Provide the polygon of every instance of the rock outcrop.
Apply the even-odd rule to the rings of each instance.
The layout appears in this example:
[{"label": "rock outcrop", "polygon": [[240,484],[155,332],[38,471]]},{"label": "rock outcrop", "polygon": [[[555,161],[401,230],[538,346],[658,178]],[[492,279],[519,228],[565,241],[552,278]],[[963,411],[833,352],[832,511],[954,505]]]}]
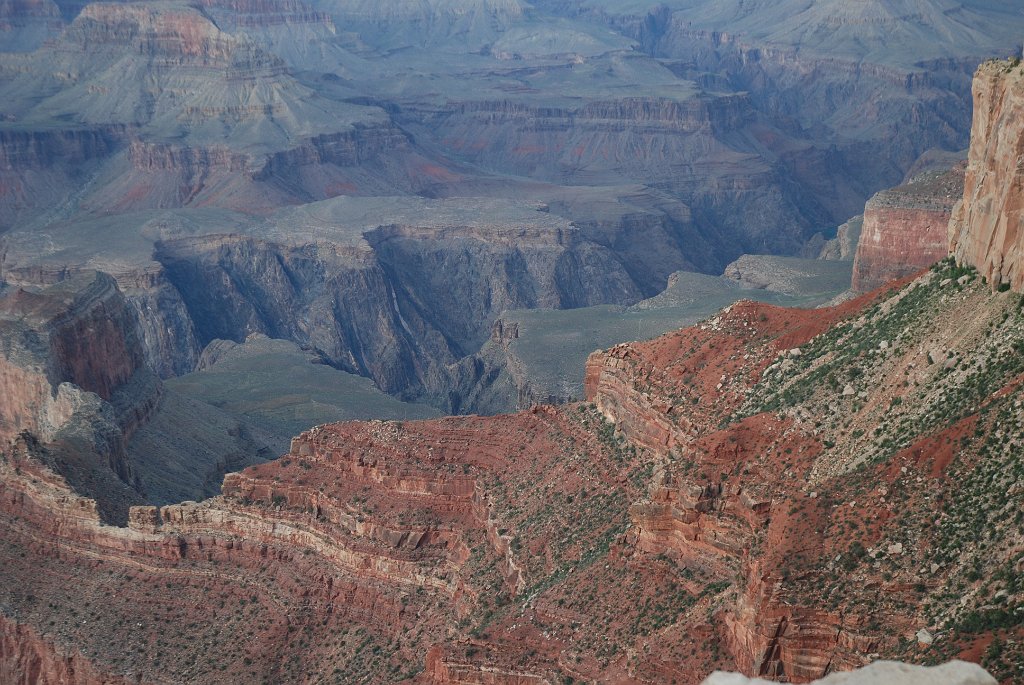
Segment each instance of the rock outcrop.
[{"label": "rock outcrop", "polygon": [[[945,685],[996,685],[996,680],[976,664],[959,661],[954,661],[939,666],[925,667],[887,661],[880,661],[848,673],[837,673],[815,681],[810,685],[931,685],[936,682]],[[768,685],[771,681],[755,678],[749,678],[736,674],[716,672],[703,681],[702,685]]]},{"label": "rock outcrop", "polygon": [[877,193],[866,204],[863,216],[863,224],[854,259],[852,290],[859,293],[868,292],[888,282],[914,273],[945,257],[948,253],[947,229],[954,206],[963,195],[964,165],[958,165],[945,172],[928,172],[903,185]]},{"label": "rock outcrop", "polygon": [[817,234],[810,239],[800,255],[805,257],[833,261],[850,261],[854,259],[863,226],[863,214],[849,219],[838,227],[834,238],[826,240],[823,235]]},{"label": "rock outcrop", "polygon": [[974,114],[964,192],[949,225],[949,251],[961,262],[975,266],[994,288],[1004,284],[1019,292],[1024,290],[1024,265],[1021,261],[1024,250],[1024,171],[1021,160],[1024,153],[1024,68],[1018,60],[985,62],[978,70],[973,86]]},{"label": "rock outcrop", "polygon": [[137,337],[134,316],[111,277],[92,272],[36,292],[16,288],[0,301],[3,352],[0,361],[0,382],[5,400],[0,407],[0,441],[7,444],[25,431],[48,443],[80,436],[84,448],[94,452],[126,486],[138,486],[138,476],[127,455],[126,441],[152,414],[160,398],[160,387],[145,365]]}]

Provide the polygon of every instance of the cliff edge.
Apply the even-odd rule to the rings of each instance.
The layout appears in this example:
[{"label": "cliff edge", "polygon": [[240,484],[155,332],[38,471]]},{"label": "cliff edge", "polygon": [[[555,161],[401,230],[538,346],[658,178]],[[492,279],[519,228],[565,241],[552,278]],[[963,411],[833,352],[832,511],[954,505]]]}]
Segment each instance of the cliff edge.
[{"label": "cliff edge", "polygon": [[1024,170],[1024,67],[1018,60],[1004,61],[993,60],[980,65],[973,83],[974,112],[963,199],[955,208],[949,226],[950,253],[961,263],[973,265],[995,287],[1005,283],[1016,292],[1024,289],[1024,235],[1022,231],[1024,200],[1022,177]]}]

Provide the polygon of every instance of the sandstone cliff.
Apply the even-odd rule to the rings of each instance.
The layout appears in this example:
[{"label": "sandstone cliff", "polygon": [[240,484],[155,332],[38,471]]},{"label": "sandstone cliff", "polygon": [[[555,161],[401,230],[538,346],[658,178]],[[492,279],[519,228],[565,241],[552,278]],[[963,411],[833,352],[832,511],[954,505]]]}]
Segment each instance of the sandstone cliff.
[{"label": "sandstone cliff", "polygon": [[876,193],[864,207],[863,224],[854,259],[852,290],[859,293],[868,292],[892,280],[904,277],[924,268],[945,257],[948,252],[947,229],[954,204],[962,197],[964,172],[963,164],[943,172],[927,172],[903,185]]},{"label": "sandstone cliff", "polygon": [[1005,283],[1016,291],[1024,290],[1024,267],[1021,263],[1022,243],[1024,239],[1024,203],[1022,159],[1024,152],[1024,69],[1017,60],[985,62],[978,70],[973,85],[974,109],[970,147],[963,199],[957,206],[949,226],[949,250],[959,261],[976,266],[995,288]]}]

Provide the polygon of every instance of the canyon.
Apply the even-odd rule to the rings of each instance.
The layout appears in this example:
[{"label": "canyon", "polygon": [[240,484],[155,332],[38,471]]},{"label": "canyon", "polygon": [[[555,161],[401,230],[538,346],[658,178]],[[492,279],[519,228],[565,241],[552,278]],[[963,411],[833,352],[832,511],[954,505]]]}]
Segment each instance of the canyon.
[{"label": "canyon", "polygon": [[397,682],[447,684],[698,683],[715,669],[804,684],[888,658],[925,666],[964,658],[1008,684],[1024,678],[1021,422],[1024,334],[1019,257],[1020,59],[987,61],[969,78],[982,58],[1013,52],[1024,20],[995,2],[751,3],[459,0],[322,3],[317,0],[75,3],[0,3],[0,680],[6,683]]},{"label": "canyon", "polygon": [[[742,301],[703,323],[648,342],[624,344],[592,356],[587,367],[587,403],[536,408],[508,416],[330,424],[297,436],[285,457],[225,477],[221,495],[200,503],[131,507],[126,528],[103,524],[96,500],[79,495],[47,466],[48,448],[21,438],[3,461],[4,570],[12,578],[2,602],[20,649],[46,655],[48,669],[79,657],[111,677],[199,682],[319,679],[432,682],[555,682],[564,675],[586,680],[697,682],[716,667],[802,682],[867,663],[874,654],[913,660],[966,654],[999,640],[1002,668],[1015,668],[1015,613],[1020,542],[1014,532],[1019,473],[1012,438],[1019,395],[1017,295],[991,292],[971,270],[961,286],[956,266],[944,266],[835,308],[810,311]],[[984,367],[943,361],[969,359],[981,341],[997,342]],[[855,367],[859,398],[816,377],[850,378]],[[908,638],[923,628],[938,638],[927,648]],[[972,567],[989,582],[963,582]],[[964,539],[981,521],[984,539]],[[932,498],[945,502],[935,526]],[[915,384],[902,386],[905,368]]]},{"label": "canyon", "polygon": [[[453,0],[326,5],[305,0],[207,1],[200,3],[9,3],[0,8],[0,102],[0,282],[38,289],[95,269],[113,275],[135,313],[147,365],[165,380],[195,371],[206,345],[259,333],[312,348],[336,369],[368,377],[385,393],[453,413],[512,411],[535,399],[580,397],[576,371],[544,379],[514,355],[485,347],[499,317],[526,310],[641,306],[681,271],[718,275],[743,254],[809,255],[809,242],[829,236],[875,192],[906,179],[921,156],[966,148],[972,66],[994,52],[1014,50],[1020,18],[994,4],[930,0],[939,22],[870,2],[860,17],[834,11],[838,51],[776,31],[781,12],[728,6],[717,12],[682,1],[648,9],[617,9],[599,2],[485,2]],[[859,257],[854,289],[862,293],[901,271],[866,252]],[[936,232],[946,207],[911,207],[901,234]],[[914,267],[940,256],[945,237],[916,247]],[[905,36],[922,51],[912,59],[883,38],[888,30]],[[822,14],[795,12],[806,35],[820,35]],[[874,206],[868,207],[868,243],[878,238]]]},{"label": "canyon", "polygon": [[[579,681],[699,683],[712,670],[730,669],[776,681],[807,682],[884,658],[931,664],[959,657],[981,663],[1003,683],[1021,678],[1021,502],[1020,419],[1024,316],[1018,291],[991,288],[975,265],[949,259],[837,305],[807,310],[742,299],[700,322],[643,342],[622,343],[588,357],[583,402],[536,406],[515,414],[326,424],[294,437],[285,456],[225,475],[218,497],[160,505],[131,503],[120,525],[105,518],[109,493],[85,493],[58,469],[69,460],[57,445],[18,434],[0,459],[3,660],[15,683],[74,677],[80,682],[279,682],[550,683]],[[99,305],[126,311],[112,278],[96,276],[73,298],[63,284],[50,297],[84,314]],[[73,366],[66,373],[101,394],[116,386],[144,356],[136,349],[106,376]],[[16,291],[8,316],[40,329],[56,306]],[[117,351],[132,347],[86,336],[80,342]],[[204,365],[235,349],[219,343]],[[61,328],[51,325],[50,342],[60,347]],[[502,327],[495,336],[514,340],[515,329]]]}]

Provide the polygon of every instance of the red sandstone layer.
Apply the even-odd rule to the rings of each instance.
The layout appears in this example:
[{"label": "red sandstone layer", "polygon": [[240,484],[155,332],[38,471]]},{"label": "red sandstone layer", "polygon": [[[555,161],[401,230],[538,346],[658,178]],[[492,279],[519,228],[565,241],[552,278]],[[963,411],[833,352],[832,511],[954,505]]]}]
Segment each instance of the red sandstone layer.
[{"label": "red sandstone layer", "polygon": [[963,165],[958,165],[947,172],[927,173],[905,185],[879,192],[869,200],[865,207],[863,225],[854,260],[852,290],[861,293],[868,292],[890,281],[908,276],[946,257],[948,250],[947,229],[953,207],[963,193]]}]

